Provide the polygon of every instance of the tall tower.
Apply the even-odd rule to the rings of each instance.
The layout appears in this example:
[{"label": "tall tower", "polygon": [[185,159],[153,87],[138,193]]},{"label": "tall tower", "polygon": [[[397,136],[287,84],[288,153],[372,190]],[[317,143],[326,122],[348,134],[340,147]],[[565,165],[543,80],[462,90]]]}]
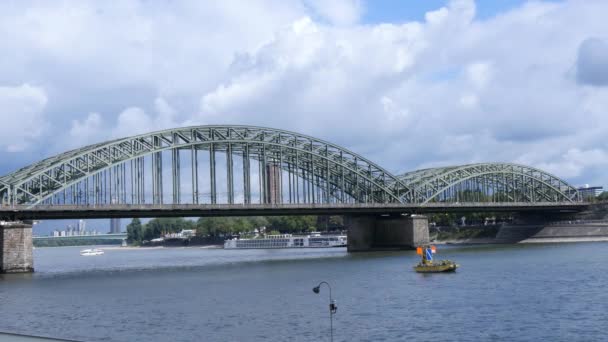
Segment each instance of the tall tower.
[{"label": "tall tower", "polygon": [[[120,218],[114,218],[110,219],[110,233],[113,234],[121,233]],[[118,202],[117,198],[115,197],[114,196],[111,200],[112,205],[113,204],[117,204]]]},{"label": "tall tower", "polygon": [[116,234],[121,233],[121,225],[120,218],[114,218],[110,219],[110,233],[112,234]]},{"label": "tall tower", "polygon": [[271,164],[266,164],[266,176],[267,181],[265,195],[265,203],[272,204],[277,204],[282,202],[281,190],[281,170],[279,165]]}]

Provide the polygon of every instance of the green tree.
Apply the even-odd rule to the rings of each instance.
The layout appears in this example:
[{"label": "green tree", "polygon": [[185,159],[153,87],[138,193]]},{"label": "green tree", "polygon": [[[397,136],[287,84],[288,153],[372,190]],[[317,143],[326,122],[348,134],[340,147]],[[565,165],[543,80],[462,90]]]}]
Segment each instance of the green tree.
[{"label": "green tree", "polygon": [[156,218],[149,221],[145,226],[143,236],[143,240],[150,240],[161,237],[163,235],[169,233],[176,233],[182,230],[187,229],[194,229],[196,225],[192,221],[181,218]]},{"label": "green tree", "polygon": [[295,233],[306,232],[317,229],[317,216],[277,216],[275,217],[267,217],[269,230],[274,230],[278,231],[282,233]]},{"label": "green tree", "polygon": [[138,218],[134,218],[131,222],[131,223],[127,225],[127,241],[132,244],[140,244],[143,238],[143,228],[141,222]]},{"label": "green tree", "polygon": [[457,225],[460,221],[459,222],[460,218],[464,215],[460,215],[455,213],[437,213],[439,214],[434,214],[428,215],[429,222],[435,222],[437,225],[442,226],[448,226]]},{"label": "green tree", "polygon": [[605,191],[603,192],[599,195],[596,197],[597,202],[598,201],[607,201],[608,199],[608,191]]},{"label": "green tree", "polygon": [[250,217],[248,218],[250,221],[253,229],[269,225],[269,222],[267,218],[265,217],[259,216],[257,217]]},{"label": "green tree", "polygon": [[276,217],[208,217],[200,218],[196,223],[197,235],[202,237],[209,236],[213,237],[222,236],[233,234],[242,234],[253,231],[255,228],[266,227],[268,232],[273,231],[284,233],[295,233],[304,232],[316,229],[317,216],[284,216]]},{"label": "green tree", "polygon": [[196,224],[197,234],[199,236],[208,236],[215,237],[222,236],[238,232],[239,229],[246,229],[246,224],[242,218],[222,217],[205,217],[199,219]]},{"label": "green tree", "polygon": [[343,216],[335,215],[329,217],[329,227],[331,230],[342,229],[344,226],[344,218]]}]

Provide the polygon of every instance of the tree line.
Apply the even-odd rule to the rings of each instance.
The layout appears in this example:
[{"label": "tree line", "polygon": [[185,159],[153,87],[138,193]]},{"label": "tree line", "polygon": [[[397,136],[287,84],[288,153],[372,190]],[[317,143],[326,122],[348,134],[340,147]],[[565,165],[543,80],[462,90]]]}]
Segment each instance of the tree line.
[{"label": "tree line", "polygon": [[598,196],[593,198],[593,197],[589,200],[592,202],[608,201],[608,191],[604,191],[599,195]]},{"label": "tree line", "polygon": [[[215,238],[238,235],[243,236],[257,228],[266,227],[266,234],[292,234],[305,233],[313,231],[325,231],[340,230],[344,228],[343,216],[314,216],[279,216],[257,217],[205,217],[194,220],[181,218],[155,218],[144,224],[136,217],[127,227],[127,239],[130,244],[138,244],[172,233],[177,233],[183,230],[195,230],[197,237],[208,238]],[[428,214],[429,222],[442,226],[454,226],[459,225],[462,217],[466,218],[467,225],[474,224],[482,224],[489,217],[494,217],[498,222],[511,220],[511,213],[468,213],[464,214],[452,213]]]},{"label": "tree line", "polygon": [[428,217],[429,223],[434,223],[439,226],[459,226],[464,216],[467,225],[476,224],[483,224],[486,220],[493,217],[495,222],[510,222],[512,219],[512,213],[506,212],[499,212],[459,213],[448,212],[444,213],[438,213],[425,215]]},{"label": "tree line", "polygon": [[195,220],[180,218],[155,218],[144,224],[138,218],[134,218],[131,223],[127,225],[127,241],[132,244],[140,244],[170,233],[177,233],[183,230],[195,230],[198,237],[217,237],[247,234],[255,229],[265,227],[267,233],[273,234],[284,233],[304,233],[317,230],[330,230],[343,229],[343,218],[339,216],[310,216],[280,216],[258,217],[206,217]]}]

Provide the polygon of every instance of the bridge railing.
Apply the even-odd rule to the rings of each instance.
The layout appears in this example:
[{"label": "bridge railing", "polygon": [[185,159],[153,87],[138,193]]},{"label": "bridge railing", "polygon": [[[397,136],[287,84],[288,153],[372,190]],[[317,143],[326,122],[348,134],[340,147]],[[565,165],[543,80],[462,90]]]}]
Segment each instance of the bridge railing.
[{"label": "bridge railing", "polygon": [[419,214],[449,212],[518,212],[522,211],[535,212],[578,212],[587,209],[586,204],[569,202],[559,203],[550,202],[544,203],[445,203],[413,204],[397,203],[375,204],[223,204],[116,204],[92,205],[60,205],[10,206],[0,207],[0,222],[14,222],[28,220],[94,218],[165,217],[239,216],[294,215],[388,215]]},{"label": "bridge railing", "polygon": [[439,203],[438,202],[423,204],[395,203],[332,203],[328,204],[324,203],[306,204],[118,204],[66,205],[62,204],[54,205],[4,205],[0,206],[0,211],[45,211],[60,210],[65,211],[72,210],[76,211],[99,210],[152,210],[157,209],[161,210],[182,209],[296,209],[325,208],[437,208],[508,208],[512,207],[516,208],[527,207],[533,208],[556,207],[583,207],[588,205],[587,203],[573,202],[486,202]]}]

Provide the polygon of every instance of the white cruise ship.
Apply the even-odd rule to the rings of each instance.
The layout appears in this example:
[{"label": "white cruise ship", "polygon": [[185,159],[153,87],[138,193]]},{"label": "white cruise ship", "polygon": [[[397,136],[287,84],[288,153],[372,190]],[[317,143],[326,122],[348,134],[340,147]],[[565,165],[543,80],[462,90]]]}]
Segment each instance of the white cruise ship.
[{"label": "white cruise ship", "polygon": [[226,249],[259,249],[282,248],[312,248],[335,247],[345,247],[347,244],[347,237],[344,235],[321,235],[317,233],[305,236],[294,236],[290,234],[273,235],[269,235],[263,238],[243,239],[234,238],[234,239],[225,240],[224,247]]}]

